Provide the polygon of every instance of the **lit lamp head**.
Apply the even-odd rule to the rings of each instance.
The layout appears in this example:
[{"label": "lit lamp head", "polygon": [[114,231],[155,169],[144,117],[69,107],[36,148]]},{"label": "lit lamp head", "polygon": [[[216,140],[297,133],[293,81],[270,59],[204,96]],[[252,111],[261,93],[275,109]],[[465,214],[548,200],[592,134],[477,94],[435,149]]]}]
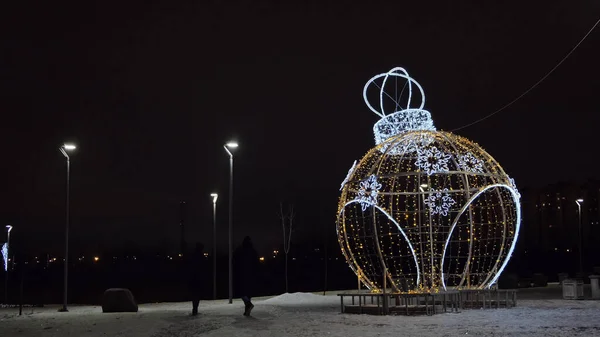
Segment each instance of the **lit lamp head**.
[{"label": "lit lamp head", "polygon": [[239,146],[237,142],[231,141],[227,143],[224,146],[225,149],[230,156],[233,157],[231,150],[237,148]]},{"label": "lit lamp head", "polygon": [[7,231],[9,233],[10,233],[13,227],[13,226],[10,225],[6,225]]},{"label": "lit lamp head", "polygon": [[581,206],[581,203],[585,202],[584,201],[584,199],[580,198],[575,201],[578,206]]},{"label": "lit lamp head", "polygon": [[67,153],[68,152],[75,150],[77,148],[74,144],[70,143],[64,143],[60,148],[61,153],[68,159],[69,159],[69,157]]},{"label": "lit lamp head", "polygon": [[211,193],[210,195],[213,199],[213,203],[216,204],[218,198],[218,194],[216,193]]}]

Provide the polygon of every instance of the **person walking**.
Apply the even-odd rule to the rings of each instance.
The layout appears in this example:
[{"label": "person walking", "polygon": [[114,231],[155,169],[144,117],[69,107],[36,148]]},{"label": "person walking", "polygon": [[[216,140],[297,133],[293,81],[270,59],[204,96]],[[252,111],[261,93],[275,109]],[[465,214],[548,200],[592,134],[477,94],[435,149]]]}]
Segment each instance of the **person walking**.
[{"label": "person walking", "polygon": [[254,306],[251,300],[256,291],[256,282],[258,270],[259,258],[257,253],[252,244],[250,237],[246,235],[241,246],[237,248],[234,254],[234,260],[236,268],[236,273],[234,274],[236,281],[236,289],[238,294],[244,303],[245,309],[243,315],[245,316],[249,316]]},{"label": "person walking", "polygon": [[205,267],[203,250],[204,248],[203,244],[198,242],[194,251],[189,261],[189,288],[190,296],[192,300],[192,315],[195,316],[198,314],[198,308],[203,288],[204,288],[204,267]]}]

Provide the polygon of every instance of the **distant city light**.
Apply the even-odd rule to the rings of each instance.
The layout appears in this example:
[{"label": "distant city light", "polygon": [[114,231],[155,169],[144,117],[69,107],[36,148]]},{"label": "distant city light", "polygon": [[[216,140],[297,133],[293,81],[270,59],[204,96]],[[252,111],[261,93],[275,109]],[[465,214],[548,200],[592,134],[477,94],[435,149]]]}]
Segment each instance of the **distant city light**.
[{"label": "distant city light", "polygon": [[95,256],[94,259],[95,262],[98,262],[99,261],[99,257]]},{"label": "distant city light", "polygon": [[204,254],[205,257],[208,257],[209,255],[208,251],[207,253],[206,251]]},{"label": "distant city light", "polygon": [[260,257],[259,259],[262,263],[265,259],[264,257]]}]

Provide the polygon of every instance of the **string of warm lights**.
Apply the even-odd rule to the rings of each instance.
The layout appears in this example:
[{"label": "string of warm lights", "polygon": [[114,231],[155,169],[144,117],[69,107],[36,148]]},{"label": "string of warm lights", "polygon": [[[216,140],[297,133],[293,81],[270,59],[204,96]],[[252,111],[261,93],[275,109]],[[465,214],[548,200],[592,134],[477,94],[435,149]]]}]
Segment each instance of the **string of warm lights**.
[{"label": "string of warm lights", "polygon": [[[337,234],[342,253],[361,282],[374,292],[380,292],[385,282],[389,292],[435,292],[452,288],[482,289],[493,285],[506,266],[517,240],[520,221],[519,195],[514,182],[494,159],[477,144],[454,134],[435,130],[429,115],[405,113],[410,110],[410,98],[405,110],[385,115],[383,97],[391,97],[382,90],[389,77],[405,79],[419,88],[424,99],[422,88],[401,68],[394,68],[390,73],[377,75],[368,82],[364,89],[366,104],[373,110],[366,97],[366,87],[379,78],[383,78],[380,94],[381,112],[376,112],[387,125],[386,131],[393,130],[392,134],[382,134],[380,128],[374,128],[377,145],[352,166],[342,184],[342,191],[338,206]],[[398,98],[391,98],[398,107]],[[388,117],[401,116],[402,120]]]}]

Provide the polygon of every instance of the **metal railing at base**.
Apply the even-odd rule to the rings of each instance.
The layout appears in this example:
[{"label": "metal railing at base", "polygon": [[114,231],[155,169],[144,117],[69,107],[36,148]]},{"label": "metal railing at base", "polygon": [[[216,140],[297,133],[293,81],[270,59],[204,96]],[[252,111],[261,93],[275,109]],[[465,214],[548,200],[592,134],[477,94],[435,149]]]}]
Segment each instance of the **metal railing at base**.
[{"label": "metal railing at base", "polygon": [[389,293],[385,294],[377,293],[345,293],[339,294],[342,313],[381,315],[432,315],[442,313],[458,313],[465,309],[486,309],[511,308],[517,306],[517,290],[511,289],[506,290],[492,289],[484,290],[460,290],[431,293]]}]

